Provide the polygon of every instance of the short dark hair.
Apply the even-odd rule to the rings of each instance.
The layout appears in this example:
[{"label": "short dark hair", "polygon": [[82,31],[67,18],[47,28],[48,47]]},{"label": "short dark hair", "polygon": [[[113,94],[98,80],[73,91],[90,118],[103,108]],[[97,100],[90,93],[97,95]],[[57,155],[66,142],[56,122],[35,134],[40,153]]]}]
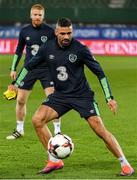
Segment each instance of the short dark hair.
[{"label": "short dark hair", "polygon": [[64,18],[59,18],[57,21],[57,26],[64,27],[68,27],[72,25],[72,23],[70,19],[63,17]]}]

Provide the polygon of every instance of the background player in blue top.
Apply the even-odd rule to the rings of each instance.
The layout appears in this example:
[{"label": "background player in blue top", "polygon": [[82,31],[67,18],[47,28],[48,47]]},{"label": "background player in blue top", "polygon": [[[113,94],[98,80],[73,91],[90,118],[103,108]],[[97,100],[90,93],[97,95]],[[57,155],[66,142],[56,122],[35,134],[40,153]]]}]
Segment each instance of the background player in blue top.
[{"label": "background player in blue top", "polygon": [[[16,69],[18,64],[20,60],[25,46],[26,46],[26,52],[24,64],[25,64],[30,61],[30,60],[33,56],[37,54],[39,47],[48,40],[53,38],[55,36],[54,34],[54,30],[50,27],[47,24],[43,23],[44,17],[44,11],[45,11],[44,7],[40,4],[36,4],[31,7],[30,13],[30,17],[32,21],[32,23],[22,28],[20,32],[18,43],[11,67],[11,71],[10,75],[13,80],[17,79],[16,78]],[[18,89],[18,93],[16,107],[16,115],[17,125],[16,129],[11,135],[7,136],[7,139],[15,139],[20,137],[25,134],[24,133],[24,122],[26,114],[26,105],[28,98],[35,83],[38,79],[40,81],[43,88],[47,96],[53,92],[53,83],[50,77],[49,72],[45,63],[42,63],[39,65],[27,75],[24,81],[24,84],[19,88]],[[54,121],[54,130],[55,134],[60,132],[60,123],[58,119]]]},{"label": "background player in blue top", "polygon": [[[86,46],[83,45],[72,37],[73,30],[71,20],[64,18],[58,20],[56,27],[55,33],[57,38],[53,39],[49,41],[40,48],[36,56],[32,58],[30,62],[26,64],[16,81],[16,85],[18,86],[22,83],[24,78],[28,73],[31,70],[36,67],[38,63],[46,62],[52,75],[52,78],[54,82],[55,92],[48,97],[37,110],[32,119],[36,132],[41,142],[47,151],[47,144],[51,134],[48,129],[45,130],[44,128],[47,123],[53,119],[61,116],[70,110],[73,109],[79,112],[79,114],[87,120],[87,122],[93,131],[105,142],[106,146],[120,162],[121,166],[121,175],[125,176],[129,176],[133,174],[134,170],[129,163],[126,158],[118,142],[114,136],[108,131],[104,125],[99,112],[98,106],[95,100],[94,93],[89,86],[84,73],[84,65],[86,65],[98,78],[104,92],[106,101],[108,106],[115,115],[117,108],[117,104],[113,97],[106,77],[99,63],[95,59]],[[58,169],[63,168],[64,164],[62,160],[59,160],[53,157],[49,153],[49,159],[48,163],[44,169],[39,173],[49,173],[54,170]],[[49,133],[49,138],[47,138],[47,133]]]}]

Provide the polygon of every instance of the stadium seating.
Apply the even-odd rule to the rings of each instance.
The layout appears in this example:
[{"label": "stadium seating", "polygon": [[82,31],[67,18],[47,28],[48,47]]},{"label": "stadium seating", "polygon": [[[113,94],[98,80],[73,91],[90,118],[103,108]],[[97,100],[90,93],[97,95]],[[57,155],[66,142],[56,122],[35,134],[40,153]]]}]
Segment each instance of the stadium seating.
[{"label": "stadium seating", "polygon": [[17,21],[22,22],[30,21],[29,20],[28,16],[29,14],[29,10],[32,5],[36,3],[41,3],[47,7],[47,17],[49,21],[54,22],[56,21],[58,17],[65,16],[71,18],[74,22],[78,22],[80,21],[84,23],[121,23],[136,24],[137,20],[136,12],[137,6],[137,1],[135,0],[38,0],[40,1],[34,0],[0,0],[0,23],[4,23],[8,22],[8,23]]},{"label": "stadium seating", "polygon": [[[113,7],[118,7],[122,8],[126,7],[127,8],[137,8],[137,1],[135,0],[84,0],[84,4],[83,1],[83,0],[49,0],[39,0],[39,3],[45,4],[49,7],[53,8],[76,8],[74,7],[81,8],[107,8],[111,7],[110,4],[115,5],[117,4],[118,5]],[[38,3],[38,1],[36,0],[0,0],[0,8],[7,8],[7,4],[8,4],[8,8],[27,8],[33,4]]]},{"label": "stadium seating", "polygon": [[[83,4],[83,0],[59,0],[61,1],[53,0],[40,0],[39,2],[41,2],[39,3],[45,4],[49,7],[54,8],[52,7],[57,8],[68,8],[66,7],[72,8],[76,7],[81,8],[89,8],[87,7],[98,8],[107,7],[110,0],[84,0],[84,2]],[[9,7],[10,8],[24,8],[32,5],[33,4],[38,2],[38,1],[34,0],[1,0],[0,2],[0,6],[3,7],[7,7],[7,3]]]}]

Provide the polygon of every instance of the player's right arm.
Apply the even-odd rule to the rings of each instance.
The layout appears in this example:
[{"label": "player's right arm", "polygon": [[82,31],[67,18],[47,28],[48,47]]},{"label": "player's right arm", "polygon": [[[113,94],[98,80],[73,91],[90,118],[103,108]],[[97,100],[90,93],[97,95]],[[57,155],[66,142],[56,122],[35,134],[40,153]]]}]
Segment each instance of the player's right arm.
[{"label": "player's right arm", "polygon": [[11,79],[15,80],[17,75],[16,71],[17,67],[18,64],[21,58],[25,45],[25,41],[23,37],[23,32],[21,29],[21,33],[20,31],[17,47],[15,53],[13,57],[11,68],[11,70],[10,75]]},{"label": "player's right arm", "polygon": [[26,63],[20,72],[15,81],[15,86],[17,87],[21,85],[21,83],[29,72],[32,70],[39,64],[43,61],[45,60],[45,51],[46,51],[44,47],[44,45],[42,45],[38,51],[38,53],[34,56],[32,57],[30,61]]}]

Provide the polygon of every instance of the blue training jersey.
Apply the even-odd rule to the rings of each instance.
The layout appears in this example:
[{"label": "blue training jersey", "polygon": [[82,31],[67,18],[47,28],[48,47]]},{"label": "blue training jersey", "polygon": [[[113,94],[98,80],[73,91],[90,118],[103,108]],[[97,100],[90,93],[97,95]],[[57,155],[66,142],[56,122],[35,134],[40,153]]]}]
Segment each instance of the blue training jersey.
[{"label": "blue training jersey", "polygon": [[[52,39],[54,36],[54,32],[53,28],[52,28],[46,24],[42,23],[39,27],[35,27],[31,24],[28,25],[22,28],[20,32],[17,47],[15,53],[14,59],[12,65],[11,70],[16,70],[16,68],[21,58],[24,49],[26,46],[26,51],[24,63],[25,64],[30,61],[31,58],[36,55],[39,49],[42,44],[47,42],[47,40]],[[37,69],[38,68],[43,68],[43,66],[46,66],[46,62],[45,64],[38,65]]]},{"label": "blue training jersey", "polygon": [[[45,44],[41,46],[36,56],[33,57],[30,62],[25,65],[24,72],[31,70],[36,67],[38,63],[46,62],[49,68],[54,84],[55,90],[56,88],[56,93],[62,94],[69,96],[81,96],[79,95],[85,96],[89,95],[90,92],[93,93],[90,88],[84,73],[84,65],[85,65],[96,75],[100,82],[102,87],[105,94],[106,100],[112,99],[112,96],[110,88],[106,77],[103,70],[100,65],[96,60],[87,47],[82,44],[78,41],[74,39],[73,39],[71,43],[68,47],[62,48],[59,46],[56,39],[52,39]],[[20,76],[17,81],[18,83],[20,80],[21,76]]]}]

